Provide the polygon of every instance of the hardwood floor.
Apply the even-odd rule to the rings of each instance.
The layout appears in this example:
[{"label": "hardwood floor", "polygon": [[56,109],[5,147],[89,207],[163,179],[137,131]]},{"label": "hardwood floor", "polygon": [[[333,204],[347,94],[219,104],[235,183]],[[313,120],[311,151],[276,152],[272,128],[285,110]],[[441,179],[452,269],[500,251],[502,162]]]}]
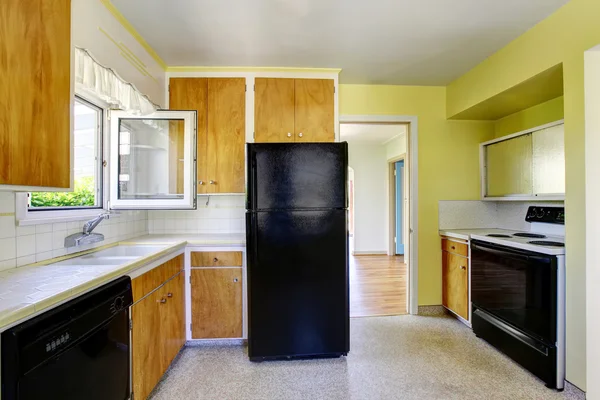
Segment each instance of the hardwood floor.
[{"label": "hardwood floor", "polygon": [[350,317],[357,317],[407,314],[407,267],[402,256],[374,255],[376,256],[350,256]]}]

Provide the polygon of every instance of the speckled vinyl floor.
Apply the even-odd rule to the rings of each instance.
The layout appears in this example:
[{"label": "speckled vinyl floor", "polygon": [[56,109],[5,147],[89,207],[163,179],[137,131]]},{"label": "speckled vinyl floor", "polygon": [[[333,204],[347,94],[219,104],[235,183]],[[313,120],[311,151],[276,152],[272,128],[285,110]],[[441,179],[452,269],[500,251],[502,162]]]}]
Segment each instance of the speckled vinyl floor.
[{"label": "speckled vinyl floor", "polygon": [[542,382],[473,334],[469,329],[452,317],[407,316],[360,318],[351,320],[351,347],[349,357],[337,359],[252,363],[248,360],[245,346],[218,347],[200,346],[185,348],[154,392],[152,400],[199,399],[275,399],[279,400],[346,399],[364,400],[391,399],[549,399],[582,398],[581,393],[571,387],[561,393],[546,388]]}]

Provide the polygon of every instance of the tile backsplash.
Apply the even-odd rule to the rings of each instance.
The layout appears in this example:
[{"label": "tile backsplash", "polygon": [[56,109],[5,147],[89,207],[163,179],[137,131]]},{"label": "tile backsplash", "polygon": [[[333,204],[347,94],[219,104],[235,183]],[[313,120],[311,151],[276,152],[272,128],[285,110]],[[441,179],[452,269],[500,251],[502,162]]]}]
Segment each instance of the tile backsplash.
[{"label": "tile backsplash", "polygon": [[148,229],[151,234],[171,234],[194,233],[245,233],[245,196],[241,195],[216,195],[214,196],[199,196],[197,203],[197,210],[185,211],[148,211]]},{"label": "tile backsplash", "polygon": [[105,235],[105,241],[89,245],[74,247],[68,249],[64,247],[64,238],[74,233],[81,232],[84,223],[91,218],[87,217],[79,221],[51,223],[27,226],[17,226],[15,215],[15,192],[0,192],[0,270],[17,267],[92,248],[147,234],[148,230],[147,211],[124,211],[104,221],[93,231]]},{"label": "tile backsplash", "polygon": [[493,228],[523,231],[531,231],[531,224],[525,221],[525,216],[527,211],[530,206],[544,206],[563,207],[565,202],[513,202],[471,201],[439,201],[438,207],[439,217],[439,229],[456,229]]}]

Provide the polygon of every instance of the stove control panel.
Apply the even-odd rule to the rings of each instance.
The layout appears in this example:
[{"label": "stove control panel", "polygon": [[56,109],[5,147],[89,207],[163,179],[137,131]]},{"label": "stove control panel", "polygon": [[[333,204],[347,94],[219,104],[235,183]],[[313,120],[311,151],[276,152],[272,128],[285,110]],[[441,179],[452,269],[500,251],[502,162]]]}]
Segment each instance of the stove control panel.
[{"label": "stove control panel", "polygon": [[565,216],[564,207],[551,207],[537,206],[529,207],[526,217],[526,222],[537,222],[555,224],[559,224],[564,225],[565,221]]}]

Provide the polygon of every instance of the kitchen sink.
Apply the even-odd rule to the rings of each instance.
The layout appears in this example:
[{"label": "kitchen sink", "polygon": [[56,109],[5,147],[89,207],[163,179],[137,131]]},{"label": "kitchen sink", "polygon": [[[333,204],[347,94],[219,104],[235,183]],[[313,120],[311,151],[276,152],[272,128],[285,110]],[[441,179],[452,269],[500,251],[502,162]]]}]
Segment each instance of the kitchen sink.
[{"label": "kitchen sink", "polygon": [[146,255],[154,253],[165,248],[165,246],[131,245],[119,245],[93,253],[55,263],[52,265],[79,265],[83,266],[112,265],[123,265],[141,258]]}]

